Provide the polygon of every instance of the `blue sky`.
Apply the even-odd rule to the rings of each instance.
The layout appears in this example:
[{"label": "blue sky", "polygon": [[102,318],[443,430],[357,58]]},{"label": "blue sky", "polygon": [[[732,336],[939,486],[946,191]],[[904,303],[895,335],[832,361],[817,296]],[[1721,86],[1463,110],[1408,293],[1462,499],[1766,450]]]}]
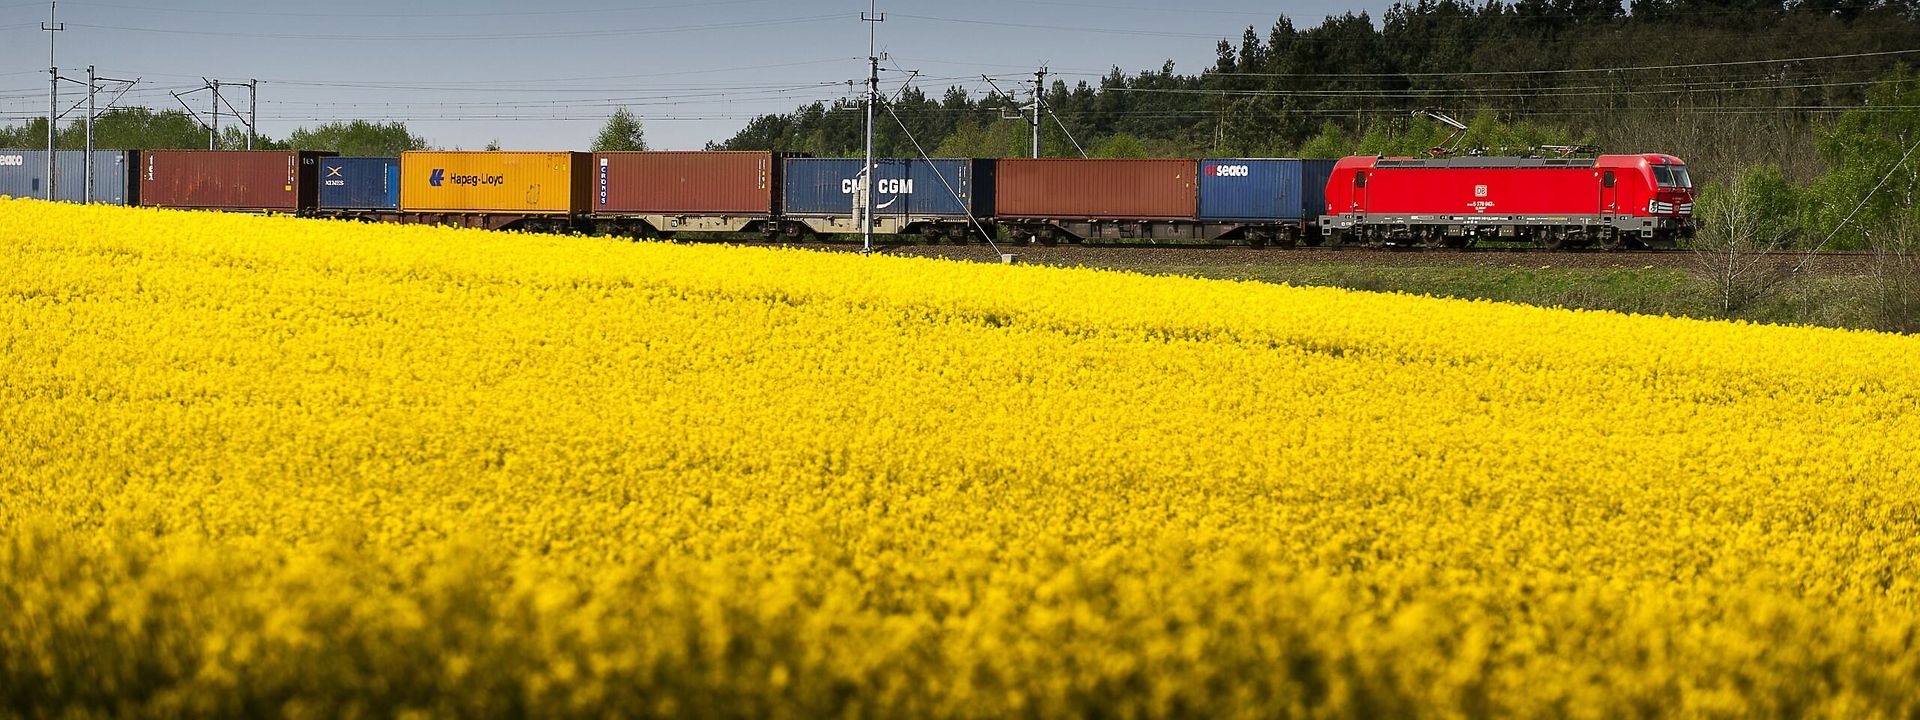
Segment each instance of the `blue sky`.
[{"label": "blue sky", "polygon": [[[466,0],[286,2],[222,0],[164,2],[63,0],[59,5],[58,61],[65,74],[83,78],[90,63],[107,76],[143,79],[124,103],[178,108],[170,93],[193,90],[204,76],[229,81],[261,80],[260,129],[272,136],[335,119],[403,119],[437,146],[477,148],[496,138],[509,149],[584,148],[613,106],[627,106],[644,118],[651,144],[665,149],[692,149],[730,136],[752,116],[846,96],[846,80],[864,77],[868,28],[858,20],[866,2],[803,0],[645,0],[623,4],[607,0]],[[1134,73],[1172,59],[1180,71],[1194,72],[1212,62],[1215,43],[1252,25],[1263,32],[1283,13],[1305,28],[1329,14],[1362,9],[1378,17],[1381,0],[1316,0],[1282,3],[1223,0],[1158,3],[1148,0],[893,0],[881,3],[880,47],[900,70],[919,70],[919,85],[934,95],[955,84],[979,93],[987,88],[981,73],[1016,82],[1044,62],[1066,80],[1093,79],[1115,65]],[[47,4],[0,0],[0,123],[13,124],[47,110]],[[198,110],[211,102],[204,91],[186,98]],[[884,87],[896,88],[903,73],[884,73]],[[226,96],[244,111],[244,89]],[[77,98],[80,85],[63,88]]]}]

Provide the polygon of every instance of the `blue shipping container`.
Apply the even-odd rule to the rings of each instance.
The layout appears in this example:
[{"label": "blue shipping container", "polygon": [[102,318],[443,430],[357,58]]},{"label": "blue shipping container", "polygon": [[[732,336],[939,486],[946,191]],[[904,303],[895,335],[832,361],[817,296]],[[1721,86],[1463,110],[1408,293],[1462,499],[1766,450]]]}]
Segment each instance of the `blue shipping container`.
[{"label": "blue shipping container", "polygon": [[319,207],[323,210],[397,210],[399,205],[400,167],[398,157],[340,157],[322,159],[320,166]]},{"label": "blue shipping container", "polygon": [[1318,218],[1325,211],[1325,189],[1336,160],[1264,159],[1208,159],[1201,162],[1199,181],[1199,215],[1202,220],[1215,221],[1291,222]]},{"label": "blue shipping container", "polygon": [[[965,218],[970,210],[975,217],[990,217],[993,213],[992,160],[937,159],[931,160],[888,158],[875,160],[874,215],[903,218]],[[852,214],[853,194],[864,161],[857,159],[790,158],[786,160],[783,191],[785,213],[798,216],[844,216]]]},{"label": "blue shipping container", "polygon": [[[44,199],[46,195],[46,150],[0,149],[0,195],[18,198]],[[97,151],[93,154],[95,179],[91,203],[119,205],[131,205],[134,197],[129,181],[137,164],[135,151]],[[88,201],[86,177],[86,151],[62,150],[56,154],[58,185],[54,200],[77,203]]]}]

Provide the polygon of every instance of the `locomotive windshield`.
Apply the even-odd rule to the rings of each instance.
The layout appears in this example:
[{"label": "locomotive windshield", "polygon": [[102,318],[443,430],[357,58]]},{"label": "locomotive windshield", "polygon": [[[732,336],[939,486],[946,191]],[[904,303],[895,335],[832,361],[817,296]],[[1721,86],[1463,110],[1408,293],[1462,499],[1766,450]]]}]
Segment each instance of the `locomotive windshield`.
[{"label": "locomotive windshield", "polygon": [[1677,166],[1653,165],[1652,169],[1658,186],[1664,188],[1692,188],[1690,177],[1687,170],[1683,167]]}]

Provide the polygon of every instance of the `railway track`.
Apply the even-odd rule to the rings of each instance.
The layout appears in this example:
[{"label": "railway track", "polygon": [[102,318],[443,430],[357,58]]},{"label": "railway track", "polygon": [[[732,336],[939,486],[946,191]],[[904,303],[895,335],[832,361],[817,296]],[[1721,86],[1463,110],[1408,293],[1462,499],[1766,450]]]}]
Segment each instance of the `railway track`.
[{"label": "railway track", "polygon": [[[1241,266],[1248,267],[1309,264],[1357,264],[1410,267],[1450,267],[1612,269],[1673,269],[1705,272],[1727,257],[1688,250],[1573,250],[1551,251],[1528,248],[1417,249],[1342,247],[1255,248],[1242,245],[1136,245],[1114,244],[1033,245],[1002,243],[996,248],[981,242],[967,245],[878,244],[874,253],[892,256],[938,258],[983,262],[1001,262],[1001,253],[1015,254],[1019,263],[1131,269]],[[1864,274],[1872,269],[1872,252],[1764,252],[1750,256],[1778,271],[1799,267],[1805,272],[1826,275]],[[859,244],[810,242],[782,246],[836,252],[859,252]]]}]

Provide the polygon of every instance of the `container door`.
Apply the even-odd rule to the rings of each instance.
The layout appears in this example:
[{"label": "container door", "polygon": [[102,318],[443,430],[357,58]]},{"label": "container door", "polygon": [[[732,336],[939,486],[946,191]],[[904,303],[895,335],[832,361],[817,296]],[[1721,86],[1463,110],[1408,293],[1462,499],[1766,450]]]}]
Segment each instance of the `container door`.
[{"label": "container door", "polygon": [[1273,216],[1285,219],[1298,212],[1303,202],[1304,194],[1302,190],[1294,187],[1299,180],[1299,174],[1295,172],[1276,172],[1270,207]]},{"label": "container door", "polygon": [[398,161],[390,161],[385,164],[385,196],[387,209],[395,209],[399,208],[400,178],[400,169]]}]

